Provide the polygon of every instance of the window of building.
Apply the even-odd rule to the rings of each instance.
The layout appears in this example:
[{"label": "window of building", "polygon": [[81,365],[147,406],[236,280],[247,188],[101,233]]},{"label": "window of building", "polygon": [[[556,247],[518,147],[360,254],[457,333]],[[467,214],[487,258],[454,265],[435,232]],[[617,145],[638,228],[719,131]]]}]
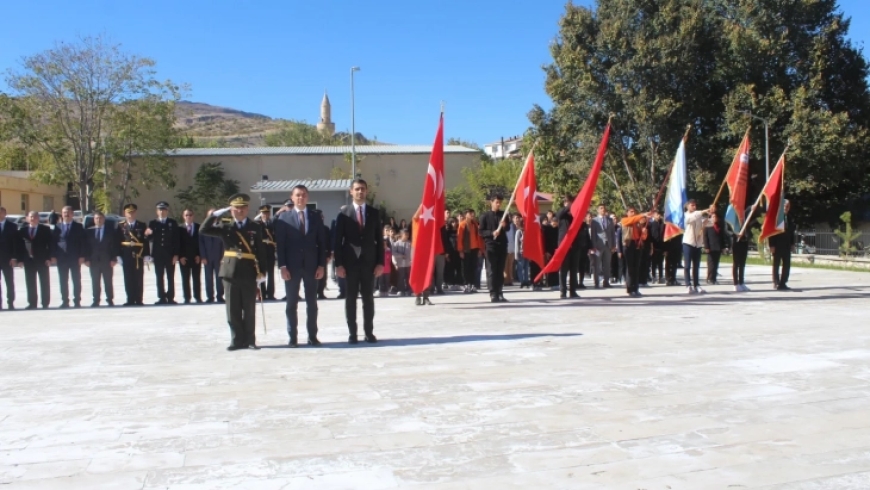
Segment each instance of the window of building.
[{"label": "window of building", "polygon": [[54,200],[52,196],[43,196],[43,207],[42,207],[44,211],[49,211],[54,209]]},{"label": "window of building", "polygon": [[26,213],[29,209],[29,195],[27,194],[21,194],[21,211],[22,213]]}]

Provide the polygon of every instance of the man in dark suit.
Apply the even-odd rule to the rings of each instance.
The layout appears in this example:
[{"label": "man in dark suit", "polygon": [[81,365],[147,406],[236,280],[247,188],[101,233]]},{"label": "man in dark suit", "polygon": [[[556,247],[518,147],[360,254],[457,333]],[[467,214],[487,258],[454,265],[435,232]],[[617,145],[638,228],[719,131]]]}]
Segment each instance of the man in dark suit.
[{"label": "man in dark suit", "polygon": [[177,223],[173,218],[168,218],[169,206],[167,202],[161,201],[156,204],[157,219],[151,220],[145,233],[151,244],[151,258],[155,267],[157,286],[158,300],[155,304],[163,305],[170,304],[177,304],[174,299],[174,273],[180,251],[180,231]]},{"label": "man in dark suit", "polygon": [[[223,241],[219,238],[199,233],[199,240],[200,262],[204,270],[205,278],[206,303],[212,303],[216,300],[219,303],[224,303],[224,294],[223,283],[219,276],[220,267],[220,263],[224,253],[224,248]],[[207,213],[207,217],[211,216],[215,209],[210,209]]]},{"label": "man in dark suit", "polygon": [[182,288],[185,304],[190,304],[191,300],[191,278],[193,285],[193,297],[197,303],[202,303],[200,274],[201,276],[201,255],[199,243],[200,231],[200,225],[194,222],[194,211],[186,208],[183,212],[183,217],[184,223],[179,233],[180,237],[180,256],[179,260],[182,279]]},{"label": "man in dark suit", "polygon": [[145,235],[146,229],[145,223],[136,219],[137,211],[137,205],[131,203],[124,206],[125,220],[118,224],[118,238],[120,246],[126,296],[127,300],[124,306],[143,306],[143,291],[144,269],[143,257],[145,257],[147,244]]},{"label": "man in dark suit", "polygon": [[290,210],[282,213],[274,223],[275,237],[277,244],[277,259],[282,279],[285,283],[286,295],[286,313],[288,325],[289,343],[290,347],[297,347],[298,319],[297,312],[300,284],[303,284],[306,304],[308,345],[319,346],[317,320],[318,311],[317,300],[318,281],[325,276],[327,241],[325,226],[320,211],[307,210],[308,190],[304,185],[298,185],[290,192],[294,207]]},{"label": "man in dark suit", "polygon": [[772,272],[774,289],[781,291],[786,291],[791,289],[787,284],[789,278],[791,257],[792,252],[795,242],[795,227],[788,216],[790,209],[790,202],[785,199],[783,211],[784,212],[785,228],[784,232],[773,236],[768,239],[770,251],[773,256],[773,265]]},{"label": "man in dark suit", "polygon": [[334,257],[337,277],[346,278],[346,294],[345,303],[346,317],[349,330],[349,343],[357,344],[356,302],[358,294],[362,294],[365,341],[374,344],[377,340],[373,333],[374,307],[374,280],[383,273],[384,249],[381,220],[378,211],[366,204],[367,184],[363,179],[357,179],[352,182],[350,192],[353,202],[336,217]]},{"label": "man in dark suit", "polygon": [[114,306],[113,300],[114,296],[113,285],[113,269],[117,262],[117,258],[120,254],[119,234],[106,226],[106,220],[104,214],[99,211],[95,211],[93,216],[94,226],[85,231],[86,243],[85,265],[89,267],[92,284],[93,300],[91,307],[98,307],[100,303],[101,289],[101,280],[105,289],[106,301],[108,306]]},{"label": "man in dark suit", "polygon": [[[580,298],[576,291],[577,287],[577,277],[579,266],[579,243],[575,240],[572,244],[561,265],[559,275],[560,297],[562,299],[568,298],[570,293],[570,298]],[[556,214],[556,218],[558,222],[558,242],[560,247],[566,237],[571,226],[574,218],[570,211],[574,200],[573,196],[568,195],[563,198],[563,206]]]},{"label": "man in dark suit", "polygon": [[[226,306],[227,318],[231,331],[231,345],[226,349],[232,351],[249,348],[257,350],[255,330],[257,283],[265,277],[258,267],[258,263],[265,260],[266,248],[263,242],[262,227],[247,218],[250,197],[246,194],[235,194],[229,200],[229,207],[213,212],[202,224],[201,233],[221,239],[224,243],[225,251],[221,263],[220,276],[223,280],[226,294]],[[231,219],[225,220],[220,217],[230,211]]]},{"label": "man in dark suit", "polygon": [[59,308],[70,308],[69,282],[70,278],[73,285],[73,303],[76,308],[81,307],[81,266],[85,260],[85,233],[82,224],[73,221],[73,211],[71,206],[65,206],[61,212],[61,219],[51,231],[52,237],[52,263],[56,265],[60,283],[60,289],[62,302]]},{"label": "man in dark suit", "polygon": [[263,230],[264,242],[267,248],[271,253],[267,254],[266,262],[260,265],[261,271],[266,274],[267,280],[260,285],[262,300],[275,300],[275,275],[276,249],[275,224],[272,218],[272,208],[268,205],[264,205],[259,208],[259,215],[253,220],[263,226]]},{"label": "man in dark suit", "polygon": [[[13,268],[17,265],[17,244],[19,240],[18,229],[18,225],[10,220],[6,219],[7,213],[5,207],[0,207],[0,274],[5,279],[7,301],[8,309],[14,309],[15,291]],[[2,309],[2,286],[0,286],[0,309]]]},{"label": "man in dark suit", "polygon": [[[31,210],[27,215],[28,226],[20,229],[18,233],[19,239],[18,249],[19,253],[18,261],[19,265],[24,267],[28,299],[28,309],[35,309],[40,296],[43,308],[48,308],[50,300],[49,269],[51,262],[51,248],[52,234],[48,226],[39,224],[39,213]],[[37,292],[37,275],[39,279],[39,296]]]}]

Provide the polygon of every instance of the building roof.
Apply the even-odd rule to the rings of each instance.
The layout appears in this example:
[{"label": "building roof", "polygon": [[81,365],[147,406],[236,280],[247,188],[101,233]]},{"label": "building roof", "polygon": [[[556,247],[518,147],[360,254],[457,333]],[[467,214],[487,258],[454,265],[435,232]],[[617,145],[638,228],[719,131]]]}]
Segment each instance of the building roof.
[{"label": "building roof", "polygon": [[[187,148],[171,150],[171,154],[177,156],[240,156],[263,155],[341,155],[351,153],[351,146],[311,146],[307,147],[261,147],[239,148]],[[356,153],[362,155],[395,154],[430,154],[433,147],[426,145],[360,145],[355,148]],[[478,150],[457,145],[446,145],[443,153],[474,154],[480,152]]]},{"label": "building roof", "polygon": [[0,176],[19,178],[29,178],[32,172],[26,171],[12,171],[4,170],[0,172]]},{"label": "building roof", "polygon": [[330,180],[322,179],[315,180],[307,179],[295,180],[261,180],[250,187],[250,192],[274,192],[289,191],[298,185],[304,185],[310,192],[317,191],[346,191],[351,188],[352,179],[334,179]]}]

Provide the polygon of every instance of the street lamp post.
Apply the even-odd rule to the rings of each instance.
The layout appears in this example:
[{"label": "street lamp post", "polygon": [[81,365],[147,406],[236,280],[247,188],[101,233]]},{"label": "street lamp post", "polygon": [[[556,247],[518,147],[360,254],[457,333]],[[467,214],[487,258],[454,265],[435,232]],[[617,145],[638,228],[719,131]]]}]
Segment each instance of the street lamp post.
[{"label": "street lamp post", "polygon": [[352,167],[352,179],[357,179],[356,170],[355,140],[355,112],[354,89],[354,72],[359,71],[359,67],[353,66],[350,71],[351,81],[351,119],[352,117],[351,126],[351,145]]},{"label": "street lamp post", "polygon": [[755,115],[750,111],[740,111],[743,113],[748,115],[752,118],[760,121],[764,124],[765,132],[765,158],[766,174],[766,178],[769,178],[770,174],[769,159],[769,124],[768,119],[763,118],[759,116]]}]

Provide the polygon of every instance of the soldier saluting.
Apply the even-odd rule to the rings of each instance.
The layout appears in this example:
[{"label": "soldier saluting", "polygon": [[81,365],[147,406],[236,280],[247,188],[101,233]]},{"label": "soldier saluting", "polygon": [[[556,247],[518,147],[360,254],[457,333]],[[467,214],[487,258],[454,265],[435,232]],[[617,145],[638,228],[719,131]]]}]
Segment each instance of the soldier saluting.
[{"label": "soldier saluting", "polygon": [[275,300],[275,279],[274,277],[276,257],[275,224],[271,217],[272,208],[268,205],[264,205],[259,208],[259,214],[254,221],[261,224],[263,228],[263,240],[266,245],[267,253],[266,261],[260,264],[260,269],[266,276],[267,280],[260,285],[262,300]]},{"label": "soldier saluting", "polygon": [[118,233],[120,238],[122,265],[127,302],[122,306],[130,306],[143,305],[143,287],[144,269],[143,258],[147,244],[145,235],[146,227],[145,223],[136,219],[137,205],[131,203],[124,206],[125,220],[118,224]]},{"label": "soldier saluting", "polygon": [[[247,218],[250,196],[240,193],[232,196],[229,200],[229,207],[216,211],[203,222],[200,231],[202,235],[221,238],[224,244],[224,252],[219,275],[223,281],[228,323],[231,330],[231,345],[226,349],[230,351],[248,348],[257,349],[255,335],[257,281],[263,277],[259,264],[266,264],[268,251],[263,241],[263,227]],[[221,216],[229,211],[232,215],[232,219],[228,221],[221,220]]]}]

